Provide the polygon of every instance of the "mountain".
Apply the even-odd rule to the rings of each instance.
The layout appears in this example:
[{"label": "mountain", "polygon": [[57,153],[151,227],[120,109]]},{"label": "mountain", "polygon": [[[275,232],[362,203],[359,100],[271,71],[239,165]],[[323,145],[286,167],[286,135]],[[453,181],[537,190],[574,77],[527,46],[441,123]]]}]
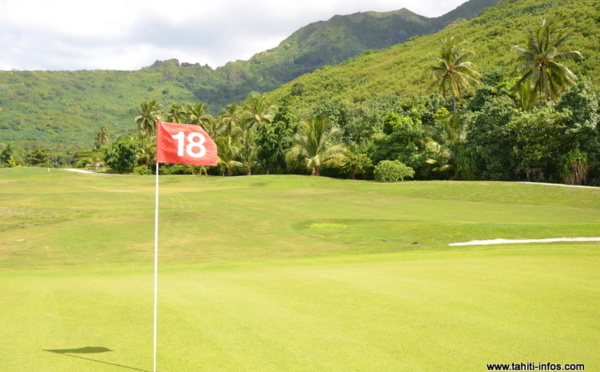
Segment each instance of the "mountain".
[{"label": "mountain", "polygon": [[479,16],[468,21],[456,22],[435,34],[414,39],[382,51],[370,51],[336,66],[327,66],[298,78],[269,93],[269,97],[276,102],[291,97],[297,105],[308,105],[328,99],[343,99],[352,102],[358,102],[375,94],[396,93],[401,95],[426,94],[429,83],[424,72],[436,63],[437,54],[443,39],[453,37],[467,43],[466,49],[475,53],[471,60],[480,72],[502,71],[507,75],[513,70],[516,55],[512,50],[512,46],[526,47],[527,30],[541,25],[543,18],[554,18],[560,27],[572,29],[573,37],[566,44],[567,49],[580,51],[585,59],[578,63],[567,61],[567,65],[578,75],[590,80],[595,87],[600,87],[600,45],[597,37],[600,33],[600,6],[596,0],[503,0],[496,5],[483,10]]},{"label": "mountain", "polygon": [[300,29],[283,41],[275,48],[254,55],[250,60],[231,62],[215,70],[210,84],[198,81],[199,86],[189,86],[198,99],[214,107],[223,107],[228,103],[242,101],[250,91],[267,92],[306,73],[312,72],[325,65],[334,65],[361,54],[364,50],[383,49],[404,42],[412,37],[432,34],[446,27],[454,22],[473,18],[483,9],[495,4],[500,0],[471,0],[439,18],[427,18],[416,14],[406,9],[384,13],[368,12],[345,15],[336,15],[329,20],[312,23]]}]

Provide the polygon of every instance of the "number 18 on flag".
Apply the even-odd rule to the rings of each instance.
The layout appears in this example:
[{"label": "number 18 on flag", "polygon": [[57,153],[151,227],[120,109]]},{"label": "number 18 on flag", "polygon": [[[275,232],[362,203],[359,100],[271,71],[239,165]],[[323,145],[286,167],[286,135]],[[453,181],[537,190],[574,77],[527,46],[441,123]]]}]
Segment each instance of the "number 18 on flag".
[{"label": "number 18 on flag", "polygon": [[206,132],[199,125],[179,124],[167,123],[157,120],[157,151],[156,155],[157,163],[169,163],[195,165],[204,165],[213,166],[217,165],[217,146]]}]

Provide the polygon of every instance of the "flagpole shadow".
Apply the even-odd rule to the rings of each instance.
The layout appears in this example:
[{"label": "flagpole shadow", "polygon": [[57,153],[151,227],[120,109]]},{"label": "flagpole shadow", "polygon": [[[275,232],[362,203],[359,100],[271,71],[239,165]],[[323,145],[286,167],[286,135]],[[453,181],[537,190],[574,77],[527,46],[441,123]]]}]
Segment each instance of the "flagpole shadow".
[{"label": "flagpole shadow", "polygon": [[51,352],[69,357],[80,359],[102,364],[121,368],[135,371],[150,372],[150,371],[133,367],[122,365],[120,364],[107,362],[91,358],[78,355],[71,355],[74,354],[95,354],[109,352],[114,351],[104,347],[82,347],[84,348],[66,349],[44,349],[43,351]]}]

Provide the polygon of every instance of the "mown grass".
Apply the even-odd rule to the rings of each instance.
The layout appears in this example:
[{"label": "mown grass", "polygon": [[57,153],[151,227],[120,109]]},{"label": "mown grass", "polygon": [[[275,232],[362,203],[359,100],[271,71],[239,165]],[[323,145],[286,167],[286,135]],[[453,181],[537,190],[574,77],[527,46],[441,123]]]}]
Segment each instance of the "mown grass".
[{"label": "mown grass", "polygon": [[[565,188],[513,183],[413,182],[390,184],[294,176],[220,177],[161,176],[159,327],[159,371],[308,371],[485,370],[485,363],[539,362],[586,363],[587,371],[598,367],[600,284],[599,243],[564,243],[466,247],[449,247],[448,243],[478,239],[600,236],[600,190]],[[0,174],[0,366],[3,371],[89,371],[150,370],[152,365],[152,297],[154,177],[74,174],[46,169],[1,169]],[[111,349],[100,353],[47,352],[87,347]]]}]

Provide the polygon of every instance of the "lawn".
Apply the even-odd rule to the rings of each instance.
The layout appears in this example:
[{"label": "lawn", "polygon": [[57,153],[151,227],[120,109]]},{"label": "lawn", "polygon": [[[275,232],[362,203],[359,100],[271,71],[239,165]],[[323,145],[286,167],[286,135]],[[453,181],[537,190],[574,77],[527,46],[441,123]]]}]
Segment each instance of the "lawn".
[{"label": "lawn", "polygon": [[[209,177],[187,176],[161,176],[158,371],[485,371],[487,363],[585,363],[586,370],[599,369],[600,243],[547,243],[452,247],[450,243],[474,240],[600,236],[600,190],[513,183],[473,182],[407,182],[392,184],[298,176]],[[43,169],[0,169],[0,370],[5,371],[150,371],[152,367],[152,336],[154,176],[95,175]]]}]

